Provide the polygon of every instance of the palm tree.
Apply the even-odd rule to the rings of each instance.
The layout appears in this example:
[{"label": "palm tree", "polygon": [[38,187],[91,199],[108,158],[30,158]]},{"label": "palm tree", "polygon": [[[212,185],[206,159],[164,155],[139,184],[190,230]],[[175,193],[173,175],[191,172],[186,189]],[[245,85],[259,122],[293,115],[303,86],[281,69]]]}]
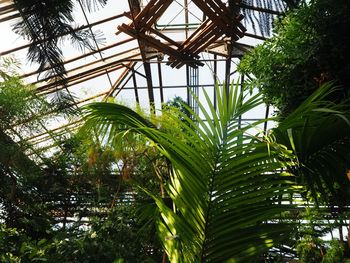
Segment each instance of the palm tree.
[{"label": "palm tree", "polygon": [[273,133],[279,143],[286,145],[289,149],[293,149],[298,159],[298,165],[294,170],[301,184],[305,185],[308,193],[310,193],[316,203],[326,204],[331,207],[344,207],[348,205],[350,179],[347,174],[350,168],[350,128],[349,99],[339,103],[329,101],[333,94],[338,90],[330,83],[326,83],[317,90],[307,99],[291,114],[287,118],[280,122],[277,128],[273,129]]},{"label": "palm tree", "polygon": [[[343,229],[346,221],[350,195],[350,128],[349,99],[339,103],[329,101],[338,90],[330,83],[326,83],[317,90],[272,131],[278,142],[293,150],[298,160],[298,164],[294,169],[294,173],[299,183],[305,186],[303,196],[315,204],[317,208],[324,207],[327,209],[318,209],[319,213],[325,212],[327,217],[330,213],[337,224],[338,221],[339,233],[339,238],[342,244],[344,240]],[[348,246],[350,249],[350,231],[348,231]]]},{"label": "palm tree", "polygon": [[[245,18],[243,22],[252,27],[253,31],[267,37],[271,35],[273,27],[273,23],[276,17],[276,13],[283,14],[288,11],[297,8],[304,0],[273,0],[275,1],[267,0],[241,0],[239,1],[235,1],[239,6],[241,11]],[[258,12],[256,11],[260,9],[261,11]],[[230,0],[229,3],[234,1]],[[267,12],[262,11],[262,10],[266,10]],[[232,6],[235,4],[231,4]]]},{"label": "palm tree", "polygon": [[182,120],[176,116],[172,117],[171,123],[176,123],[170,130],[151,122],[125,106],[108,103],[93,103],[85,107],[87,126],[91,125],[101,134],[113,137],[112,131],[120,124],[126,125],[129,130],[146,136],[172,164],[173,168],[166,186],[166,194],[172,201],[171,205],[163,198],[149,193],[154,199],[160,212],[160,218],[156,221],[159,236],[170,262],[223,262],[229,260],[234,261],[250,262],[269,249],[288,237],[288,233],[293,226],[278,222],[281,213],[291,207],[282,200],[294,191],[296,186],[286,168],[294,162],[289,150],[265,136],[250,135],[250,130],[264,121],[247,124],[241,124],[238,117],[263,103],[260,94],[248,97],[246,92],[240,93],[238,87],[232,86],[228,95],[217,87],[217,112],[205,91],[206,101],[209,107],[205,108],[198,100],[204,119],[190,110],[192,118],[180,113]]},{"label": "palm tree", "polygon": [[[86,49],[91,50],[95,50],[95,41],[100,43],[102,38],[98,37],[98,32],[94,32],[90,29],[76,30],[74,26],[73,10],[75,2],[90,11],[106,4],[107,0],[52,0],[48,1],[26,0],[12,0],[20,15],[20,20],[13,25],[13,30],[22,37],[30,42],[27,57],[30,62],[39,64],[38,72],[41,74],[45,71],[45,78],[56,81],[60,85],[65,86],[67,82],[66,79],[66,70],[64,64],[64,58],[61,46],[64,40],[69,40],[73,46],[83,50]],[[73,112],[70,107],[74,102],[74,98],[67,88],[56,92],[52,100],[53,104],[61,111],[69,114]]]},{"label": "palm tree", "polygon": [[107,0],[53,0],[47,1],[25,0],[13,0],[14,3],[21,16],[21,20],[14,25],[14,31],[31,42],[28,53],[28,57],[31,62],[39,63],[39,71],[43,71],[48,66],[47,77],[55,77],[62,80],[63,85],[66,72],[63,63],[63,55],[60,46],[60,42],[65,38],[69,38],[72,43],[82,48],[94,49],[93,40],[93,36],[90,30],[74,30],[73,25],[74,21],[73,12],[74,2],[78,3],[89,10],[96,8],[100,5],[102,6],[106,4]]}]

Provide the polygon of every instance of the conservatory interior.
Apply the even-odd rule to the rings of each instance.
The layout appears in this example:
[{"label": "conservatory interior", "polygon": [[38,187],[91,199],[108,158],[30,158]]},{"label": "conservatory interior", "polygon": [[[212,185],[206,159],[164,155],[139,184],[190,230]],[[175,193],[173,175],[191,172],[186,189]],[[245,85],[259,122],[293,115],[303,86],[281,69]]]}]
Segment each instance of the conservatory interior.
[{"label": "conservatory interior", "polygon": [[0,225],[0,262],[190,262],[335,262],[350,262],[350,53],[350,4],[345,0],[15,0],[0,0]]}]

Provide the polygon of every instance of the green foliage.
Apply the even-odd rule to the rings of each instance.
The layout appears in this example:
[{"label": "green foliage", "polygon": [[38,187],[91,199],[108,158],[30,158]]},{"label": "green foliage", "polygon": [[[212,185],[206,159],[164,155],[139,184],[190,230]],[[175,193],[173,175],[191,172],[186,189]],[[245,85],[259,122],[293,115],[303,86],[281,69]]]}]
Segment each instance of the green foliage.
[{"label": "green foliage", "polygon": [[245,56],[239,66],[239,72],[246,74],[253,74],[256,78],[251,83],[252,86],[256,86],[263,91],[265,101],[270,104],[276,107],[283,112],[295,108],[309,93],[304,90],[315,86],[313,78],[305,78],[302,73],[305,68],[312,71],[315,67],[306,68],[308,64],[310,66],[314,63],[313,56],[319,42],[315,31],[308,22],[315,8],[306,6],[290,13],[282,20],[276,23],[274,36],[255,48],[251,53]]},{"label": "green foliage", "polygon": [[330,83],[323,85],[306,100],[292,113],[279,124],[277,128],[272,131],[278,142],[283,144],[294,151],[298,159],[298,167],[294,168],[297,178],[301,184],[305,185],[308,192],[305,196],[311,197],[313,201],[327,205],[331,207],[343,207],[348,206],[350,181],[347,176],[350,165],[350,140],[349,136],[350,130],[349,112],[347,111],[348,101],[344,101],[341,103],[335,103],[328,100],[338,90]]},{"label": "green foliage", "polygon": [[114,260],[121,258],[126,262],[143,262],[155,260],[161,256],[158,241],[152,233],[153,229],[150,227],[143,227],[140,223],[136,212],[137,206],[133,204],[120,204],[109,213],[108,217],[102,220],[97,218],[91,222],[91,229],[83,234],[83,236],[76,238],[73,242],[69,241],[66,245],[62,260],[68,260],[72,262],[114,262]]},{"label": "green foliage", "polygon": [[297,251],[300,263],[317,263],[321,262],[322,258],[322,254],[321,249],[313,238],[309,237],[306,237],[299,242],[297,246]]},{"label": "green foliage", "polygon": [[287,14],[284,18],[276,22],[274,36],[263,44],[257,47],[249,54],[245,56],[239,66],[239,72],[246,74],[253,74],[256,78],[249,84],[262,90],[266,102],[276,107],[281,115],[286,116],[295,109],[325,81],[332,80],[338,81],[344,88],[335,98],[340,99],[347,94],[350,81],[348,76],[349,64],[349,40],[344,33],[350,24],[349,14],[350,10],[346,0],[331,1],[327,0],[314,0],[300,6]]},{"label": "green foliage", "polygon": [[107,147],[103,147],[89,138],[76,135],[71,135],[70,138],[63,137],[59,142],[63,151],[58,151],[49,159],[45,159],[45,174],[42,178],[42,180],[38,186],[40,190],[44,191],[60,193],[65,192],[69,192],[90,191],[99,187],[110,186],[109,190],[114,192],[116,185],[116,180],[113,168],[112,167],[115,162],[115,158],[113,150]]},{"label": "green foliage", "polygon": [[305,235],[302,239],[298,241],[296,246],[298,258],[300,263],[339,263],[344,262],[344,245],[338,240],[331,240],[327,246],[327,242],[326,242],[319,238],[316,238],[311,235]]},{"label": "green foliage", "polygon": [[4,224],[0,224],[0,258],[1,262],[7,263],[22,262],[31,262],[48,261],[48,248],[52,245],[48,245],[48,241],[46,239],[42,239],[38,241],[32,239],[23,231],[18,230],[15,228],[7,228]]},{"label": "green foliage", "polygon": [[[0,123],[0,129],[4,131],[13,125],[18,123],[21,121],[32,118],[41,111],[43,111],[48,108],[42,99],[36,97],[33,91],[33,87],[24,84],[17,73],[19,66],[17,61],[12,58],[5,58],[0,60],[0,112],[1,116]],[[36,127],[32,125],[31,128]]]},{"label": "green foliage", "polygon": [[340,242],[339,240],[332,240],[330,243],[330,249],[329,247],[325,255],[322,260],[322,263],[339,263],[343,262],[344,256],[344,247]]},{"label": "green foliage", "polygon": [[[22,122],[21,131],[33,132],[34,124],[38,114],[48,110],[47,103],[33,94],[32,88],[24,85],[16,73],[18,69],[15,60],[7,59],[3,62],[0,100],[4,118],[0,120],[0,144],[2,150],[0,154],[0,185],[1,221],[7,224],[1,232],[2,249],[0,262],[34,262],[38,261],[59,262],[153,262],[161,257],[159,241],[154,238],[154,222],[151,215],[155,213],[152,203],[135,187],[135,183],[145,186],[155,194],[160,194],[160,182],[168,171],[167,162],[147,141],[138,136],[127,134],[120,134],[125,140],[116,142],[112,147],[104,145],[99,139],[91,136],[74,136],[64,135],[61,140],[55,139],[63,151],[54,153],[48,159],[42,158],[44,164],[40,167],[22,152],[30,145],[21,147],[12,140],[12,126]],[[87,226],[78,217],[74,225],[67,223],[58,223],[53,220],[55,214],[60,215],[54,219],[65,221],[65,211],[69,215],[73,214],[92,220],[92,215],[96,214],[100,217],[89,224],[88,229],[76,230]],[[134,197],[130,200],[123,196],[128,193],[133,193]],[[143,211],[141,221],[138,217],[139,210]],[[120,204],[122,200],[127,201],[126,205]],[[1,130],[6,128],[6,133]]]},{"label": "green foliage", "polygon": [[168,110],[175,109],[173,108],[180,110],[180,112],[181,112],[189,117],[190,117],[190,113],[188,109],[188,105],[181,97],[177,96],[170,100],[165,104],[165,107],[169,107]]},{"label": "green foliage", "polygon": [[330,249],[322,239],[325,234],[330,232],[339,226],[329,223],[324,226],[324,219],[331,211],[333,219],[344,219],[343,209],[349,205],[350,190],[350,181],[347,175],[350,165],[350,142],[349,138],[350,128],[348,105],[348,100],[341,103],[335,103],[329,100],[337,89],[330,83],[326,83],[317,90],[294,111],[282,121],[272,132],[278,142],[293,150],[298,159],[298,165],[291,168],[294,172],[299,183],[305,186],[304,198],[319,207],[306,210],[305,214],[301,215],[301,220],[296,237],[298,241],[296,248],[300,262],[342,262],[343,250],[339,241],[332,241]]},{"label": "green foliage", "polygon": [[31,87],[24,84],[17,74],[19,66],[17,61],[12,58],[2,58],[0,64],[0,111],[1,115],[0,124],[0,149],[0,201],[2,205],[0,218],[6,222],[8,226],[15,227],[27,226],[27,235],[36,235],[43,232],[45,233],[48,219],[39,204],[34,201],[38,197],[33,189],[35,180],[42,174],[39,166],[24,153],[31,146],[26,143],[16,142],[14,138],[22,139],[20,134],[35,132],[39,124],[37,114],[48,109],[47,103],[42,99],[36,97]]},{"label": "green foliage", "polygon": [[156,230],[150,225],[145,226],[143,222],[139,220],[138,212],[138,206],[141,210],[143,206],[128,203],[124,203],[111,210],[106,218],[94,218],[86,230],[73,230],[66,233],[62,232],[56,232],[52,238],[35,240],[20,232],[15,229],[6,228],[4,225],[0,225],[0,256],[1,262],[56,262],[113,262],[123,260],[123,262],[156,262],[161,256],[160,246],[153,233]]},{"label": "green foliage", "polygon": [[[171,126],[171,131],[153,123],[124,106],[108,103],[93,103],[85,108],[88,126],[95,124],[95,128],[99,133],[111,138],[115,136],[116,127],[126,126],[132,131],[146,136],[171,163],[173,168],[165,190],[172,202],[172,206],[164,199],[152,194],[145,189],[155,200],[161,215],[157,222],[158,233],[164,248],[171,262],[222,262],[230,259],[245,262],[256,259],[259,255],[288,237],[287,232],[292,230],[290,224],[285,225],[276,221],[282,212],[291,206],[276,203],[278,196],[282,200],[285,195],[293,191],[294,184],[289,173],[279,171],[291,164],[290,153],[284,146],[278,144],[266,137],[254,137],[245,132],[261,122],[239,127],[238,117],[262,103],[260,94],[248,98],[246,93],[239,93],[239,87],[231,87],[229,95],[217,88],[218,112],[214,111],[214,107],[207,94],[208,112],[198,100],[198,104],[206,118],[205,122],[188,107],[193,119],[184,114],[180,114],[187,122],[182,121],[176,116],[169,116],[177,125]],[[182,138],[177,137],[181,132]]]},{"label": "green foliage", "polygon": [[[152,244],[150,235],[147,236],[142,233],[134,220],[135,216],[133,207],[126,205],[121,206],[111,211],[106,219],[97,219],[93,220],[89,230],[81,231],[80,235],[71,235],[64,239],[55,239],[50,245],[48,253],[49,262],[114,262],[114,260],[122,258],[126,262],[143,262],[148,258],[153,257],[146,251],[148,245],[151,250]],[[158,256],[155,252],[155,256]]]},{"label": "green foliage", "polygon": [[298,228],[296,246],[296,251],[300,262],[305,263],[316,263],[321,262],[323,255],[325,251],[324,244],[323,240],[321,239],[324,234],[331,230],[327,229],[323,230],[321,226],[317,224],[317,219],[319,219],[320,213],[315,209],[310,208],[306,207],[304,212],[299,216],[301,217],[299,226]]},{"label": "green foliage", "polygon": [[299,224],[298,235],[299,235],[296,246],[297,253],[300,263],[320,263],[318,262],[326,263],[339,263],[343,262],[344,252],[344,244],[339,240],[334,239],[329,242],[322,239],[326,234],[332,231],[336,227],[331,224],[324,225],[324,216],[322,213],[322,211],[307,207],[305,211],[301,216],[300,225]]},{"label": "green foliage", "polygon": [[99,39],[98,35],[93,35],[90,30],[81,30],[75,31],[72,25],[74,21],[73,13],[74,3],[82,4],[90,10],[94,9],[99,5],[104,6],[108,0],[86,0],[82,1],[64,0],[36,1],[32,0],[15,0],[14,3],[21,16],[21,20],[14,25],[13,30],[17,33],[31,42],[28,52],[28,57],[31,62],[39,63],[39,71],[46,71],[46,77],[53,77],[64,80],[66,72],[63,63],[63,56],[60,45],[62,40],[68,36],[72,44],[82,48],[87,48],[91,49],[95,48],[93,41],[94,36]]},{"label": "green foliage", "polygon": [[7,228],[4,224],[0,224],[0,261],[6,263],[4,262],[9,263],[20,262],[20,260],[18,256],[16,256],[19,242],[17,241],[20,236],[20,235],[16,229]]}]

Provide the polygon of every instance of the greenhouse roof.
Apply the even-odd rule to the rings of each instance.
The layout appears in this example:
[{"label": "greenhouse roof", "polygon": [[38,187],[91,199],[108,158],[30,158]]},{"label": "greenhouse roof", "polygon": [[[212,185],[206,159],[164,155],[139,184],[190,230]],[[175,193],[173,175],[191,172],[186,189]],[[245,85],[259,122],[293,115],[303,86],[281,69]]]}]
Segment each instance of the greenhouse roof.
[{"label": "greenhouse roof", "polygon": [[[41,64],[28,62],[27,55],[31,48],[38,47],[50,40],[43,38],[25,40],[14,33],[14,25],[23,18],[23,10],[19,10],[17,5],[10,1],[0,1],[1,34],[6,37],[0,45],[0,56],[12,55],[22,62],[21,78],[28,84],[33,84],[38,95],[50,97],[61,91],[67,92],[73,99],[67,107],[77,107],[93,101],[105,101],[112,98],[131,106],[138,102],[146,111],[154,108],[156,113],[163,104],[179,95],[194,108],[196,108],[192,93],[201,99],[203,95],[202,88],[214,99],[215,82],[222,86],[238,78],[236,67],[242,55],[257,44],[262,42],[269,33],[272,17],[284,11],[284,1],[277,1],[273,4],[263,5],[262,1],[178,0],[155,0],[145,1],[131,0],[127,1],[108,1],[105,6],[91,10],[84,5],[82,1],[76,1],[73,12],[75,24],[74,32],[88,31],[93,37],[89,49],[78,48],[63,34],[58,36],[66,72],[63,85],[60,76],[53,74],[56,65],[52,63]],[[37,149],[55,147],[55,138],[76,129],[81,122],[79,118],[68,119],[64,118],[57,118],[51,122],[43,124],[41,131],[34,131],[29,134],[21,134],[14,139],[32,143]],[[268,110],[262,109],[242,118],[247,120],[263,118],[268,114]]]}]

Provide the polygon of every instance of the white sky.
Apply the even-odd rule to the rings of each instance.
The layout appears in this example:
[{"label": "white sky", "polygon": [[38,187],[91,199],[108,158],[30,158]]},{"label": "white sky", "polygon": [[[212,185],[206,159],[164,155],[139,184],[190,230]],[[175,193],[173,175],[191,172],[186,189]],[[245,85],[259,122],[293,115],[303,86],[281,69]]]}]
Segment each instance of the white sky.
[{"label": "white sky", "polygon": [[[181,88],[164,89],[164,100],[165,102],[177,96],[182,96],[186,101],[186,72],[185,67],[178,69],[174,69],[164,64],[162,66],[163,86],[185,86]],[[109,90],[110,85],[106,75],[82,83],[68,88],[80,100]],[[87,13],[90,24],[91,23],[129,11],[128,0],[122,0],[115,1],[109,0],[106,6],[95,12]],[[117,30],[117,26],[123,23],[130,23],[129,19],[124,17],[93,27],[93,30],[98,30],[102,31],[106,40],[106,45],[119,42],[130,37],[124,34],[114,35]],[[0,43],[0,50],[3,51],[29,43],[11,31],[11,26],[15,21],[11,21],[0,24],[0,33],[3,37]],[[159,25],[180,24],[185,22],[183,13],[182,0],[174,1],[158,22]],[[213,62],[207,62],[205,66],[199,68],[199,86],[213,83]],[[27,63],[26,56],[27,50],[21,50],[13,55],[22,62],[22,68],[23,72],[27,73],[37,69],[38,65]],[[135,103],[135,97],[133,89],[123,89],[116,99],[132,107]],[[137,46],[137,42],[133,41],[121,46],[103,52],[103,56],[106,57]],[[189,8],[190,12],[189,19],[189,23],[198,23],[202,16],[198,8],[190,1]],[[145,109],[149,109],[148,94],[147,89],[143,88],[138,90],[141,107]],[[67,65],[66,68],[70,69],[99,59],[99,55],[97,54]],[[68,43],[63,46],[64,55],[66,59],[70,59],[79,55],[79,51],[75,49]],[[253,119],[260,118],[264,118],[265,111],[265,107],[261,106],[243,117]],[[74,13],[76,26],[81,26],[87,24],[79,6],[76,6]],[[225,78],[225,61],[219,61],[217,77],[221,84]],[[159,86],[157,65],[151,63],[154,86]],[[159,89],[155,88],[154,91],[156,108],[161,109]],[[178,40],[183,40],[185,36],[184,32],[170,33],[171,38]],[[65,123],[63,120],[58,121],[54,119],[48,127],[49,130]],[[240,42],[252,45],[256,45],[259,41],[244,37]],[[112,82],[116,81],[123,69],[110,73]],[[138,86],[146,86],[146,82],[143,77],[136,75]],[[202,53],[202,58],[207,59],[213,59],[213,55],[206,53]],[[142,65],[138,62],[137,66],[140,73],[144,74],[144,70]],[[207,88],[209,94],[213,94],[213,88]],[[132,79],[128,82],[127,86],[132,87]],[[35,81],[36,77],[32,77],[26,80]],[[199,94],[200,99],[204,98],[201,90]],[[234,74],[232,78],[237,79],[238,75]],[[232,64],[232,72],[234,69],[234,64]],[[236,59],[234,63],[239,63]]]}]

